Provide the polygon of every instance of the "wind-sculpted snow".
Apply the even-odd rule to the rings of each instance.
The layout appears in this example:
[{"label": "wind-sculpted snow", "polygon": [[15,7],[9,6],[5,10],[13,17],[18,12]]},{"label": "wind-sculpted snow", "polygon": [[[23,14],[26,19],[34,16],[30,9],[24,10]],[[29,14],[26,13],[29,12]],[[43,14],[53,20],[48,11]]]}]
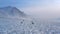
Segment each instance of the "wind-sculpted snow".
[{"label": "wind-sculpted snow", "polygon": [[60,34],[60,26],[57,25],[60,23],[49,22],[51,21],[38,19],[33,18],[35,19],[29,18],[18,18],[20,19],[16,18],[0,18],[0,34]]}]

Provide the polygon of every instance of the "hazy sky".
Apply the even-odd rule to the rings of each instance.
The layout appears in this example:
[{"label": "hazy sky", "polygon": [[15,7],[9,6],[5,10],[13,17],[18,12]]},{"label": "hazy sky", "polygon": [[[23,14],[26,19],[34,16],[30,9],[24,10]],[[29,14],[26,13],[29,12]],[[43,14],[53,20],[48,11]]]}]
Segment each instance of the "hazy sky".
[{"label": "hazy sky", "polygon": [[0,0],[0,7],[10,6],[14,6],[18,8],[22,11],[23,11],[28,14],[32,15],[36,15],[42,17],[47,17],[45,18],[52,17],[60,17],[60,0]]}]

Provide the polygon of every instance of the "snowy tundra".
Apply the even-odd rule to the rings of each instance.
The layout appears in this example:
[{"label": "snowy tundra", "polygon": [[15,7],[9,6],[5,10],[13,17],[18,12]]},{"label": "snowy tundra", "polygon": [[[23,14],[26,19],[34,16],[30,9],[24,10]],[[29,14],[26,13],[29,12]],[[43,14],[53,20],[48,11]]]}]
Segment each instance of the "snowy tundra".
[{"label": "snowy tundra", "polygon": [[19,12],[19,10],[18,9],[14,7],[15,8],[11,7],[3,7],[5,8],[0,8],[0,34],[60,34],[60,22],[52,20],[44,19],[37,18],[33,17],[26,17],[23,12]]}]

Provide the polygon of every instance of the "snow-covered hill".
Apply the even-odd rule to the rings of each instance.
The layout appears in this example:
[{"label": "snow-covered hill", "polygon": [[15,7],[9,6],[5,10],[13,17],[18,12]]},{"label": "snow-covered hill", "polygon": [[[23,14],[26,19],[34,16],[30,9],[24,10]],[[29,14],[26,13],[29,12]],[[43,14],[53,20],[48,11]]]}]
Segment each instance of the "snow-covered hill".
[{"label": "snow-covered hill", "polygon": [[9,7],[6,7],[0,8],[0,17],[18,17],[25,16],[25,14],[21,11],[15,7],[7,6]]}]

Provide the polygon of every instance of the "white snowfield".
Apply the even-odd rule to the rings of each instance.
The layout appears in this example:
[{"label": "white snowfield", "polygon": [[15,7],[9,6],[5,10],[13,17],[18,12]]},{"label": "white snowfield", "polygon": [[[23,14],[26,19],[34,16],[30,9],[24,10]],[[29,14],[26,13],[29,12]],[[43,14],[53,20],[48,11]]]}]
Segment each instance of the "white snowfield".
[{"label": "white snowfield", "polygon": [[47,20],[42,20],[39,18],[40,19],[34,18],[18,18],[20,19],[16,18],[6,18],[0,17],[0,34],[60,34],[60,23],[59,22],[57,23],[58,22],[54,22]]},{"label": "white snowfield", "polygon": [[11,6],[8,7],[0,8],[0,34],[60,34],[60,22],[58,21],[51,20],[38,18],[32,17],[28,16],[30,17],[26,17],[26,15],[24,13],[20,11],[16,8],[14,7],[9,7]]}]

